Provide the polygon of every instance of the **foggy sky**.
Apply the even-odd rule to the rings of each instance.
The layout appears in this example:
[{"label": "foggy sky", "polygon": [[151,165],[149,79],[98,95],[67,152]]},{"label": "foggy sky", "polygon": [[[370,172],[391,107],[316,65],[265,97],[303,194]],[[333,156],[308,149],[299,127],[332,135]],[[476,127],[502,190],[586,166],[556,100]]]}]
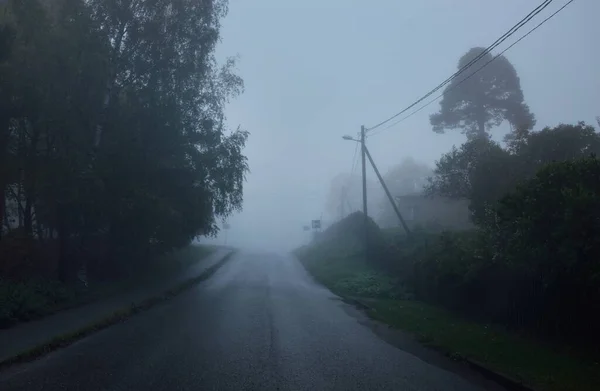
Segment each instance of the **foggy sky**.
[{"label": "foggy sky", "polygon": [[[234,128],[239,125],[252,132],[245,151],[251,170],[244,191],[244,212],[230,218],[229,245],[279,250],[294,247],[306,237],[301,227],[323,214],[332,177],[351,170],[354,143],[340,139],[343,134],[356,135],[361,125],[372,126],[409,105],[455,72],[459,57],[473,46],[487,47],[539,4],[540,0],[439,0],[417,1],[380,0],[371,2],[352,0],[313,0],[293,1],[271,0],[230,0],[230,12],[223,22],[222,41],[217,51],[218,58],[239,54],[238,72],[245,82],[245,93],[231,102],[227,110],[229,126]],[[526,101],[538,120],[535,129],[583,120],[596,126],[595,116],[600,114],[600,52],[595,41],[600,35],[600,0],[577,0],[505,54],[517,70]],[[449,131],[444,136],[432,132],[428,117],[439,108],[439,100],[400,124],[368,139],[368,146],[382,173],[408,156],[431,165],[444,152],[465,139],[458,131]],[[564,4],[566,0],[557,1],[492,53],[497,53]],[[500,141],[509,127],[505,124],[493,134]],[[368,177],[376,179],[369,168]]]}]

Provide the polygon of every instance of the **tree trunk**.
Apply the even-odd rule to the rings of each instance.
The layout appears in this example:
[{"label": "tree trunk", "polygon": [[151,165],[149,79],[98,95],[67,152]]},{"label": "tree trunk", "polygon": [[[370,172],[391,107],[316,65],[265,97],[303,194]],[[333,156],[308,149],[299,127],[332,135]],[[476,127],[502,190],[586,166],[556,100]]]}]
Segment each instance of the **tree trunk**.
[{"label": "tree trunk", "polygon": [[23,225],[25,232],[26,236],[33,237],[33,228],[32,209],[31,196],[27,194],[26,195],[25,207],[23,221]]},{"label": "tree trunk", "polygon": [[27,153],[24,154],[25,161],[24,180],[25,206],[24,213],[24,227],[26,235],[33,237],[33,220],[32,211],[35,189],[37,170],[37,146],[39,138],[39,126],[29,126],[31,136],[30,143]]},{"label": "tree trunk", "polygon": [[[8,219],[6,219],[6,201],[5,184],[4,184],[2,175],[0,172],[0,241],[2,240],[3,226],[2,228],[3,222]],[[8,226],[7,224],[7,228],[8,230]]]},{"label": "tree trunk", "polygon": [[[2,123],[2,127],[0,130],[0,242],[2,239],[2,235],[3,231],[2,226],[3,223],[6,218],[6,188],[8,172],[7,173],[6,162],[7,148],[10,135],[9,120],[3,117]],[[7,227],[8,230],[8,224]]]},{"label": "tree trunk", "polygon": [[23,219],[24,212],[22,202],[22,197],[23,189],[22,182],[21,182],[16,186],[18,187],[17,192],[17,197],[18,223],[18,228],[22,228],[24,224]]},{"label": "tree trunk", "polygon": [[42,225],[40,220],[36,212],[36,220],[35,218],[36,224],[36,232],[38,237],[37,239],[42,243],[45,241],[46,237],[44,233],[45,231],[43,225]]},{"label": "tree trunk", "polygon": [[60,281],[67,284],[70,280],[70,264],[68,254],[68,231],[65,211],[66,213],[64,205],[59,205],[57,209],[58,246],[58,272]]}]

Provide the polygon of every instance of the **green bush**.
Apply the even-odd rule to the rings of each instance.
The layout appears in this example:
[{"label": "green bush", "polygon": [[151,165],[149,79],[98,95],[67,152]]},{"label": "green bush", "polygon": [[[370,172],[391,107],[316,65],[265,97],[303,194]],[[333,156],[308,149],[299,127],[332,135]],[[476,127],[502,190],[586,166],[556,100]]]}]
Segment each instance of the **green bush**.
[{"label": "green bush", "polygon": [[403,299],[408,298],[408,294],[398,280],[390,277],[380,272],[370,271],[341,279],[334,284],[334,289],[348,295],[360,297],[372,298]]},{"label": "green bush", "polygon": [[600,312],[600,260],[600,165],[600,161],[595,157],[555,163],[545,166],[534,177],[500,200],[476,230],[435,234],[416,232],[410,237],[386,234],[389,242],[387,271],[407,282],[418,298],[513,328],[544,335],[552,338],[588,344],[592,341],[600,347],[600,318],[589,315]]},{"label": "green bush", "polygon": [[[364,214],[361,212],[356,212],[332,225],[322,232],[317,241],[319,243],[332,243],[343,244],[343,246],[339,246],[338,250],[350,252],[363,252],[366,237],[365,232],[365,225]],[[383,232],[375,222],[371,218],[367,218],[367,229],[370,248],[379,249],[385,244],[385,238]]]},{"label": "green bush", "polygon": [[[592,314],[600,313],[600,259],[600,175],[600,160],[593,157],[549,164],[538,171],[535,177],[501,200],[496,208],[493,223],[487,228],[493,238],[495,251],[499,253],[517,283],[514,294],[518,297],[516,304],[517,313],[526,317],[523,326],[560,338],[575,339],[582,343],[600,345],[600,337],[597,332],[600,327],[600,319]],[[512,316],[507,320],[513,324],[517,320]]]},{"label": "green bush", "polygon": [[9,326],[20,321],[26,321],[34,319],[55,311],[58,308],[73,300],[74,293],[66,287],[58,282],[41,280],[24,282],[13,282],[5,280],[0,280],[0,328]]}]

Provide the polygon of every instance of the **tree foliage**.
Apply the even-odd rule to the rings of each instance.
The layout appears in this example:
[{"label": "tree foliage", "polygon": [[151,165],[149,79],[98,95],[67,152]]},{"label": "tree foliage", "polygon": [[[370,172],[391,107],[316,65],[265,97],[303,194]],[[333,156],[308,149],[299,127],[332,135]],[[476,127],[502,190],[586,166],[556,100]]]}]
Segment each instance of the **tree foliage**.
[{"label": "tree foliage", "polygon": [[537,283],[538,288],[530,299],[536,302],[535,314],[546,321],[545,331],[554,334],[588,338],[594,336],[594,341],[599,341],[596,332],[600,324],[588,315],[600,310],[600,265],[597,256],[600,252],[600,161],[595,155],[590,157],[552,163],[541,168],[535,176],[501,199],[495,210],[494,226],[489,230],[493,235],[496,252],[501,252],[504,261],[514,272],[526,277],[529,284]]},{"label": "tree foliage", "polygon": [[476,316],[514,328],[529,331],[562,342],[567,341],[586,346],[598,346],[598,322],[590,315],[599,311],[600,265],[596,257],[600,250],[600,225],[597,217],[600,213],[600,161],[596,156],[600,148],[600,134],[584,123],[573,125],[562,124],[536,132],[524,131],[514,133],[506,148],[484,138],[471,139],[459,148],[454,148],[437,162],[434,176],[428,190],[435,193],[468,198],[477,229],[472,232],[431,235],[419,247],[405,243],[403,247],[412,249],[400,262],[410,260],[409,279],[418,297]]},{"label": "tree foliage", "polygon": [[[507,192],[516,181],[511,168],[514,163],[509,153],[501,148],[499,144],[486,138],[476,138],[469,140],[458,148],[454,147],[437,161],[434,173],[426,187],[426,194],[435,194],[456,199],[470,199],[470,210],[475,221],[484,217],[486,208]],[[500,176],[494,175],[500,172],[505,175]]]},{"label": "tree foliage", "polygon": [[[492,61],[493,56],[488,52],[476,61],[465,71],[450,82],[444,91],[443,97],[440,103],[441,108],[439,113],[431,115],[430,121],[434,131],[440,133],[447,129],[459,129],[470,138],[479,137],[486,137],[491,128],[499,125],[506,119],[514,128],[523,129],[531,129],[535,123],[535,119],[524,100],[519,78],[515,69],[505,56],[499,56]],[[480,47],[474,47],[461,57],[458,63],[458,69],[462,68],[482,54],[485,49]],[[490,62],[474,75],[473,72]]]},{"label": "tree foliage", "polygon": [[531,178],[541,167],[554,161],[565,161],[584,157],[592,153],[600,153],[600,136],[594,128],[582,122],[575,125],[561,124],[553,128],[545,128],[537,132],[524,130],[511,134],[506,149],[494,141],[484,138],[470,139],[458,148],[454,147],[437,161],[432,178],[425,190],[430,194],[437,194],[453,198],[464,198],[470,200],[470,207],[475,222],[485,219],[490,208],[505,194],[513,190],[519,182]]},{"label": "tree foliage", "polygon": [[0,198],[17,207],[19,224],[25,235],[41,241],[58,240],[63,278],[78,266],[69,262],[74,249],[99,240],[111,253],[103,267],[140,251],[160,252],[184,245],[198,235],[210,235],[218,232],[217,221],[242,208],[243,184],[248,167],[242,151],[248,136],[245,130],[228,131],[224,111],[228,99],[242,92],[243,82],[234,72],[236,62],[232,59],[219,66],[213,54],[219,38],[220,21],[227,11],[227,1],[157,0],[146,1],[62,0],[11,0],[6,5],[0,31],[2,102],[4,109],[0,117]]}]

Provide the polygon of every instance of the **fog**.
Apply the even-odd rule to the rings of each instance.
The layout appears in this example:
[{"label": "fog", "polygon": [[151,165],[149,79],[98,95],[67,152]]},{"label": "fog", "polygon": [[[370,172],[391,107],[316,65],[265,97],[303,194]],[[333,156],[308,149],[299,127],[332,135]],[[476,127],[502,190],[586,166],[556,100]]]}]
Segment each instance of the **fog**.
[{"label": "fog", "polygon": [[[244,192],[244,210],[230,218],[227,244],[241,247],[280,250],[290,249],[307,239],[302,227],[321,216],[326,222],[335,218],[325,207],[331,182],[338,174],[351,174],[355,144],[341,139],[344,134],[356,135],[362,125],[371,126],[401,110],[455,72],[458,60],[471,46],[487,47],[538,4],[537,0],[511,0],[496,2],[478,0],[409,2],[382,0],[375,3],[343,0],[290,2],[277,0],[232,0],[223,25],[219,58],[239,54],[238,72],[245,82],[245,93],[230,103],[227,110],[228,122],[233,129],[239,125],[251,132],[245,152],[251,166]],[[537,118],[536,128],[580,121],[595,124],[595,116],[600,114],[600,79],[597,72],[600,59],[596,41],[600,34],[600,1],[578,0],[505,54],[517,70],[526,101]],[[432,166],[442,153],[465,141],[465,136],[451,130],[442,135],[432,132],[428,116],[439,109],[439,103],[435,102],[400,124],[370,137],[366,142],[382,173],[407,157]],[[493,53],[503,49],[561,5],[554,4]],[[498,141],[509,130],[506,122],[492,135]],[[377,180],[369,167],[366,175],[372,180]],[[224,243],[223,233],[213,241]],[[358,177],[360,170],[358,166],[353,173]]]}]

